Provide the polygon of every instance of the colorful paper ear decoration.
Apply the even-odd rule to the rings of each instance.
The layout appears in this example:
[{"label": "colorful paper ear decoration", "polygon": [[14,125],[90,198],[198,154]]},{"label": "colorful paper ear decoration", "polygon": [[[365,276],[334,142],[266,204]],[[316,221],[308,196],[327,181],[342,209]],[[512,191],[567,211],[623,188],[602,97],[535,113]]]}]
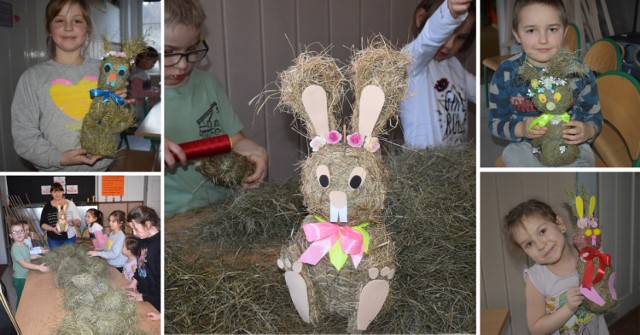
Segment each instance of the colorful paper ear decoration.
[{"label": "colorful paper ear decoration", "polygon": [[601,247],[601,227],[599,226],[598,219],[594,216],[596,203],[595,196],[589,196],[589,205],[588,212],[585,212],[584,201],[588,196],[578,195],[573,197],[574,201],[574,212],[578,218],[575,227],[573,242],[579,253],[579,259],[577,263],[577,267],[580,280],[580,290],[587,299],[581,304],[594,313],[602,314],[612,310],[617,306],[618,301],[614,286],[615,276],[615,272],[612,268],[612,262],[611,255],[604,252]]}]

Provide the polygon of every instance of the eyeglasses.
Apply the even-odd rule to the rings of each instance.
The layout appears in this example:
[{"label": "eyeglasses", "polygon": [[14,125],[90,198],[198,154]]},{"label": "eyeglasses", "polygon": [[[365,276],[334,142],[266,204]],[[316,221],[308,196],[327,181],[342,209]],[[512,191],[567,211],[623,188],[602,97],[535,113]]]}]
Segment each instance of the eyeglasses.
[{"label": "eyeglasses", "polygon": [[209,50],[209,47],[205,40],[201,35],[200,40],[205,48],[203,49],[194,50],[183,53],[164,53],[164,66],[169,67],[174,66],[179,63],[182,57],[186,57],[187,62],[192,63],[196,63],[202,60],[206,55]]},{"label": "eyeglasses", "polygon": [[18,230],[20,231],[12,231],[11,234],[14,235],[19,235],[24,233],[26,231],[22,230]]}]

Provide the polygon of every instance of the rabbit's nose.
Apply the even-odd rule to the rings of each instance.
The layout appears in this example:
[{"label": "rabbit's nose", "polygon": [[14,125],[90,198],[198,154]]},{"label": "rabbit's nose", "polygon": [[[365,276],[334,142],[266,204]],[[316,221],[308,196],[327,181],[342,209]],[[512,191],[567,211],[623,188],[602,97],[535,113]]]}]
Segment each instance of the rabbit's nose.
[{"label": "rabbit's nose", "polygon": [[329,193],[330,203],[330,222],[348,222],[347,213],[347,197],[345,193],[340,191],[332,191]]}]

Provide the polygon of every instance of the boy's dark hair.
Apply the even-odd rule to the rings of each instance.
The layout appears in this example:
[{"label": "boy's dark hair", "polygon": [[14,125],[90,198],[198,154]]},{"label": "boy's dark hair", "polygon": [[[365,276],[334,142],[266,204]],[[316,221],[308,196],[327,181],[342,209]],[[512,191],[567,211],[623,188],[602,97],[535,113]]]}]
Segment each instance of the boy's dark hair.
[{"label": "boy's dark hair", "polygon": [[71,5],[76,4],[80,7],[83,15],[83,17],[87,24],[87,40],[91,35],[92,27],[92,22],[90,14],[90,8],[88,4],[85,0],[50,0],[46,7],[45,14],[45,27],[47,35],[46,43],[47,45],[47,50],[50,57],[55,57],[55,45],[51,37],[51,29],[50,25],[53,20],[60,12],[67,3]]},{"label": "boy's dark hair", "polygon": [[120,227],[120,230],[123,230],[126,218],[125,214],[123,211],[119,210],[116,210],[112,212],[109,217],[114,216],[115,216]]},{"label": "boy's dark hair", "polygon": [[63,191],[64,193],[64,188],[60,183],[54,182],[50,187],[50,193],[54,192],[55,191]]},{"label": "boy's dark hair", "polygon": [[519,21],[519,17],[521,10],[525,7],[530,5],[537,4],[541,5],[548,6],[558,11],[558,15],[559,14],[565,28],[567,27],[568,21],[566,9],[562,0],[516,0],[513,10],[512,27],[513,30],[517,30],[518,25]]},{"label": "boy's dark hair", "polygon": [[165,20],[164,22],[165,26],[171,26],[182,25],[200,30],[204,22],[206,15],[199,1],[197,0],[165,0],[164,5]]},{"label": "boy's dark hair", "polygon": [[509,212],[505,217],[504,232],[506,238],[512,250],[521,250],[520,245],[514,240],[514,233],[516,228],[522,226],[524,219],[533,216],[539,216],[546,220],[556,223],[557,215],[549,205],[541,201],[534,199],[532,199],[525,202],[520,203]]},{"label": "boy's dark hair", "polygon": [[[420,33],[424,27],[427,21],[433,14],[442,4],[446,0],[422,0],[418,5],[414,11],[411,21],[410,32],[412,40],[416,38]],[[474,24],[469,36],[465,41],[463,45],[460,50],[461,52],[464,51],[471,46],[475,38],[475,24]],[[416,26],[415,18],[416,14],[419,9],[424,9],[426,12],[425,19],[420,26]],[[470,15],[475,16],[476,10],[475,5],[475,1],[472,1],[468,11]]]},{"label": "boy's dark hair", "polygon": [[97,209],[93,208],[91,208],[86,211],[89,213],[91,213],[92,216],[96,217],[96,222],[102,225],[103,223],[103,213]]},{"label": "boy's dark hair", "polygon": [[27,222],[23,220],[19,220],[15,221],[12,221],[9,226],[10,231],[11,229],[11,227],[18,226],[22,229],[24,224],[27,224]]},{"label": "boy's dark hair", "polygon": [[126,249],[130,251],[134,256],[138,257],[139,255],[139,249],[140,239],[134,236],[126,236],[125,239],[124,244]]},{"label": "boy's dark hair", "polygon": [[145,51],[146,52],[139,53],[136,57],[136,58],[135,62],[137,66],[141,60],[145,57],[156,58],[156,59],[159,58],[159,54],[157,50],[154,48],[148,45]]},{"label": "boy's dark hair", "polygon": [[154,226],[159,228],[159,218],[155,210],[149,207],[145,206],[138,206],[130,211],[127,217],[129,222],[133,222],[144,225],[148,221]]}]

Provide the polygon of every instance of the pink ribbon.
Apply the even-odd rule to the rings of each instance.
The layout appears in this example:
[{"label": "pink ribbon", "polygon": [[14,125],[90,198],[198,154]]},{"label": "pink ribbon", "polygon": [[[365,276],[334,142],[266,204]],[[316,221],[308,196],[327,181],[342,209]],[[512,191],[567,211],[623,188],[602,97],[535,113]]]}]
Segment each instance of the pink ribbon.
[{"label": "pink ribbon", "polygon": [[335,244],[339,241],[343,252],[350,256],[356,269],[362,258],[364,250],[363,237],[361,233],[347,226],[342,226],[338,224],[334,224],[329,222],[319,222],[317,223],[311,223],[303,225],[303,229],[308,242],[313,242],[298,259],[299,262],[315,265],[328,253]]}]

